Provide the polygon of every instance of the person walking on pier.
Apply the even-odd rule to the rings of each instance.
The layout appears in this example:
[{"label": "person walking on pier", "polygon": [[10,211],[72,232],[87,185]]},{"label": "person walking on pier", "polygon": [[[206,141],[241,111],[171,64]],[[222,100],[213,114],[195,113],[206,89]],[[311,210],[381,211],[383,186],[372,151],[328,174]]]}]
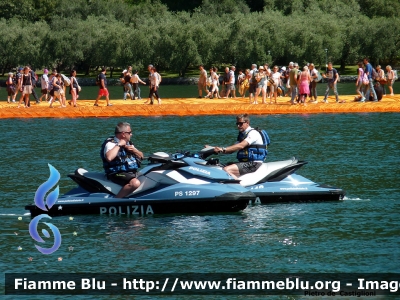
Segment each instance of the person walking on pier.
[{"label": "person walking on pier", "polygon": [[99,106],[98,103],[100,98],[104,96],[106,98],[107,106],[112,106],[112,105],[109,101],[109,93],[107,87],[106,70],[106,69],[107,68],[103,67],[101,72],[97,77],[96,83],[99,87],[99,90],[97,98],[94,104],[94,106]]},{"label": "person walking on pier", "polygon": [[323,77],[327,79],[328,81],[326,90],[323,102],[328,103],[328,101],[327,99],[329,95],[329,91],[332,89],[333,89],[336,99],[337,104],[339,101],[339,95],[337,91],[337,80],[338,82],[339,75],[336,69],[334,68],[333,67],[332,62],[329,62],[328,65],[326,74],[323,74]]}]

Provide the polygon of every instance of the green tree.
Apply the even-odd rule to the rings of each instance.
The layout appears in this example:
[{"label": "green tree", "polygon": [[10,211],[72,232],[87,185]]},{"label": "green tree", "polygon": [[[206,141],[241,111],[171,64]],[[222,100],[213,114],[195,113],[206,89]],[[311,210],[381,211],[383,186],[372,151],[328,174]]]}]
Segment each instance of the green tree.
[{"label": "green tree", "polygon": [[395,17],[400,18],[400,2],[397,0],[357,0],[358,4],[359,4],[361,13],[370,18],[378,16],[390,18]]},{"label": "green tree", "polygon": [[8,0],[3,0],[1,1],[0,2],[0,18],[9,19],[17,17],[18,18],[26,20],[33,21],[34,20],[34,16],[36,12],[34,6],[34,1],[32,0],[22,0],[18,1]]}]

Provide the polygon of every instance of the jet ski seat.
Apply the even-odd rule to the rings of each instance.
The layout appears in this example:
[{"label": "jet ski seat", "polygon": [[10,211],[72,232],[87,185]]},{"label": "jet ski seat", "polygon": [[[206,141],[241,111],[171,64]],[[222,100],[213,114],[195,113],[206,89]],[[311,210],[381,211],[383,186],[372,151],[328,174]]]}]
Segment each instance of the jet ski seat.
[{"label": "jet ski seat", "polygon": [[282,161],[263,163],[255,172],[246,174],[239,177],[239,180],[241,180],[240,184],[243,186],[249,186],[267,181],[268,181],[269,177],[276,172],[288,166],[297,164],[298,160],[294,157],[290,159]]},{"label": "jet ski seat", "polygon": [[[106,175],[104,173],[94,172],[90,172],[82,168],[78,168],[75,172],[75,174],[68,175],[81,186],[90,192],[101,192],[108,193],[112,195],[116,195],[120,190],[122,186],[111,181],[107,179]],[[141,183],[141,185],[130,195],[135,194],[148,189],[155,187],[157,184],[151,181],[141,181],[141,172],[138,172],[138,178]]]}]

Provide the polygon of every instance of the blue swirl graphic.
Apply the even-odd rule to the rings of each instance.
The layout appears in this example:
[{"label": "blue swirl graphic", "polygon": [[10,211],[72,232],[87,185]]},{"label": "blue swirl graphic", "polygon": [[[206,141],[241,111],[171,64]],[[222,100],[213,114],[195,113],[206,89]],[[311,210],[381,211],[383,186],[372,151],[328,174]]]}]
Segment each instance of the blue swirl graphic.
[{"label": "blue swirl graphic", "polygon": [[[43,248],[37,245],[34,246],[43,254],[50,254],[56,251],[60,247],[61,243],[61,235],[57,227],[50,223],[43,222],[45,223],[51,230],[54,236],[54,243],[52,247],[50,248]],[[32,219],[29,225],[29,232],[32,238],[38,242],[42,242],[41,243],[45,242],[39,235],[37,228],[39,221],[43,218],[52,218],[46,214],[41,214]],[[49,239],[50,235],[47,230],[43,229],[42,231],[43,235]]]},{"label": "blue swirl graphic", "polygon": [[52,165],[48,164],[50,171],[50,176],[48,180],[41,185],[40,185],[35,194],[35,199],[34,197],[35,204],[36,206],[44,211],[48,211],[54,204],[57,200],[59,193],[59,186],[56,187],[53,191],[49,193],[46,199],[47,207],[47,209],[44,200],[44,198],[47,192],[58,182],[60,178],[60,174]]}]

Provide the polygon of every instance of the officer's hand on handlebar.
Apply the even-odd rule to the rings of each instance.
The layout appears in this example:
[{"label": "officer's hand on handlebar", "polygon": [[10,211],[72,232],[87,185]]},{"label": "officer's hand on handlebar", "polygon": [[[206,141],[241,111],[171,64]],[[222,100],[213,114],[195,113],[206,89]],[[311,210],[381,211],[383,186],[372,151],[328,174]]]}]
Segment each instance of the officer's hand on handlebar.
[{"label": "officer's hand on handlebar", "polygon": [[223,151],[223,149],[219,147],[214,147],[214,152],[217,153],[222,153]]}]

